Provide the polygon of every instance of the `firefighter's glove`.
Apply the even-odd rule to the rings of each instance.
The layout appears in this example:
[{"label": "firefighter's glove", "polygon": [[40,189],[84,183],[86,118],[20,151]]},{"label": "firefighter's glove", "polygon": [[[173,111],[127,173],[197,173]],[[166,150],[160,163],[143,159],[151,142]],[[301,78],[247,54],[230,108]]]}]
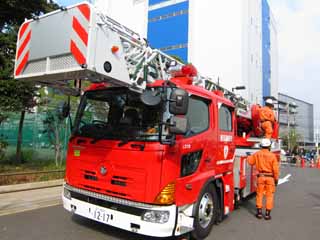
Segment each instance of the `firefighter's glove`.
[{"label": "firefighter's glove", "polygon": [[278,179],[275,179],[275,186],[278,186]]}]

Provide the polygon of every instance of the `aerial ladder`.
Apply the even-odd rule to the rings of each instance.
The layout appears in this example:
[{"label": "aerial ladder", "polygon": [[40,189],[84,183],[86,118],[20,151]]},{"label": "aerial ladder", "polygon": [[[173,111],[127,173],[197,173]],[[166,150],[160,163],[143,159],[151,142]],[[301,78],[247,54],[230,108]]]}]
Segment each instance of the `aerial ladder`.
[{"label": "aerial ladder", "polygon": [[[106,82],[118,86],[126,86],[137,91],[143,91],[147,84],[159,79],[170,79],[172,69],[177,69],[185,64],[156,49],[152,49],[146,40],[140,37],[140,35],[107,16],[87,2],[67,7],[63,7],[56,11],[25,21],[20,28],[18,36],[16,60],[14,78],[20,80],[31,80],[40,84],[59,87],[70,87],[67,82],[71,80],[85,80],[93,82]],[[221,90],[224,95],[245,105],[244,100],[220,86],[210,78],[201,76],[196,76],[193,83],[204,87],[209,90]]]},{"label": "aerial ladder", "polygon": [[[146,39],[141,38],[139,34],[126,27],[104,14],[99,9],[86,2],[67,7],[62,7],[58,10],[26,21],[21,25],[18,35],[14,77],[18,80],[32,81],[38,84],[60,89],[64,93],[68,95],[79,95],[82,81],[87,81],[95,83],[104,82],[114,86],[125,86],[134,91],[143,92],[147,85],[159,79],[169,80],[173,71],[178,71],[184,64],[172,57],[156,49],[150,47]],[[216,91],[233,102],[236,108],[237,116],[252,121],[252,105],[240,96],[224,88],[210,78],[197,74],[193,79],[193,84],[204,88],[210,91]]]}]

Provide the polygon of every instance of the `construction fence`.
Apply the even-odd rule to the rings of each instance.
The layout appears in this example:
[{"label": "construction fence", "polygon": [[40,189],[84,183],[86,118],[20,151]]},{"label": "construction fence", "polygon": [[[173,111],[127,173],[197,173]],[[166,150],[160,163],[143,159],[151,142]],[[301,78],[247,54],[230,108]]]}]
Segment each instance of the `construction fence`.
[{"label": "construction fence", "polygon": [[[46,129],[44,122],[47,112],[40,113],[34,112],[36,113],[26,113],[23,126],[22,150],[23,154],[27,154],[32,155],[31,157],[42,160],[50,160],[54,159],[55,154],[54,145],[51,144]],[[14,154],[17,142],[18,133],[20,117],[20,114],[12,113],[8,113],[9,117],[5,121],[1,123],[0,128],[0,139],[8,144],[8,146],[5,150],[5,157],[7,158]],[[65,156],[68,141],[71,131],[70,125],[70,121],[68,118],[62,121],[60,134],[61,136],[61,143],[63,147],[63,156]]]}]

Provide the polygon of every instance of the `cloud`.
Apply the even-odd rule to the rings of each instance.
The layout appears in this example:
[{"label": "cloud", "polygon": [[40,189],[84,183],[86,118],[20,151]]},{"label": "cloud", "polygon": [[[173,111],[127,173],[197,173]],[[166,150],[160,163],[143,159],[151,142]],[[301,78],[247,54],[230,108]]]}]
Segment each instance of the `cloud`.
[{"label": "cloud", "polygon": [[320,49],[319,45],[320,41],[320,0],[270,0],[270,4],[276,19],[278,27],[279,53],[279,91],[300,99],[307,101],[315,105],[315,112],[320,106],[320,95],[318,92],[320,89]]}]

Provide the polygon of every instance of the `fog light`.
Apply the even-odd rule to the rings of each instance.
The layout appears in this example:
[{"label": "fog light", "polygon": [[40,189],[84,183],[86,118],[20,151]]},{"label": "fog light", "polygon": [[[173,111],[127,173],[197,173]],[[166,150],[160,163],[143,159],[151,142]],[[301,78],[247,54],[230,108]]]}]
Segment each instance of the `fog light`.
[{"label": "fog light", "polygon": [[71,200],[71,193],[68,189],[64,188],[64,197],[70,200]]},{"label": "fog light", "polygon": [[170,214],[169,211],[157,211],[149,210],[151,211],[146,211],[142,216],[142,220],[145,221],[154,223],[158,223],[163,224],[168,222]]}]

